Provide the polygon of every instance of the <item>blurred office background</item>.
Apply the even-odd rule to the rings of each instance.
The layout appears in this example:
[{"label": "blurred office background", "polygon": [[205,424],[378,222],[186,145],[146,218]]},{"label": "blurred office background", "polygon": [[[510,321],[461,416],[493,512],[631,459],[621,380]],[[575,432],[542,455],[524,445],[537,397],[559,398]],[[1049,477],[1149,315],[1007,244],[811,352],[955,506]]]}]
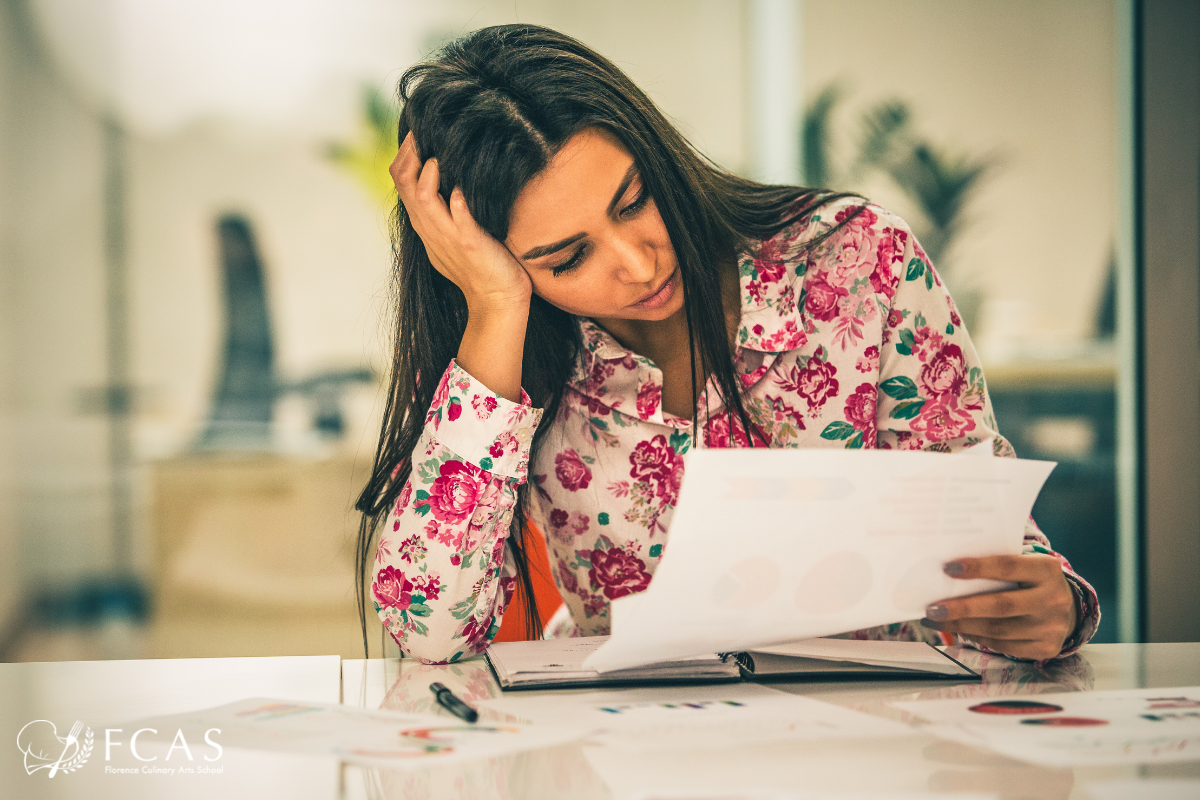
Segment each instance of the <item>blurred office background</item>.
[{"label": "blurred office background", "polygon": [[[1105,612],[1098,642],[1149,637],[1146,481],[1137,293],[1154,287],[1139,273],[1137,77],[1142,4],[1117,0],[605,0],[442,0],[0,0],[0,658],[15,660],[337,653],[362,656],[352,585],[353,503],[371,463],[388,357],[389,181],[391,98],[399,73],[449,39],[485,25],[518,21],[544,24],[572,34],[618,62],[710,158],[750,177],[859,190],[913,222],[956,296],[984,361],[999,423],[1022,455],[1060,462],[1034,512],[1052,541],[1098,589]],[[1196,639],[1164,609],[1158,637]],[[1178,357],[1189,360],[1200,338],[1193,324]],[[1193,508],[1180,523],[1196,536]],[[1186,547],[1175,568],[1190,570]]]}]

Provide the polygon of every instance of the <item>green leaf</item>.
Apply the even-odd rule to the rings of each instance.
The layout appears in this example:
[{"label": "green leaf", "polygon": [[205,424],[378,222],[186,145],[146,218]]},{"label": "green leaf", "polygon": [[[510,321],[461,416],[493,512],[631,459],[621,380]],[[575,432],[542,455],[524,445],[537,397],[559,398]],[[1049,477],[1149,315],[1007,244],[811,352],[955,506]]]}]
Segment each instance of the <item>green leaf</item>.
[{"label": "green leaf", "polygon": [[864,441],[862,432],[858,431],[846,444],[846,449],[862,449]]},{"label": "green leaf", "polygon": [[655,558],[660,556],[662,552],[663,546],[662,544],[655,544],[650,548],[649,553],[650,556]]},{"label": "green leaf", "polygon": [[921,277],[926,272],[924,263],[921,259],[913,257],[907,265],[906,278],[907,281],[914,281]]},{"label": "green leaf", "polygon": [[843,440],[849,438],[855,434],[855,430],[852,425],[844,421],[833,421],[820,434],[821,438],[829,440]]},{"label": "green leaf", "polygon": [[[427,617],[431,615],[432,609],[423,602],[413,602],[407,610],[412,614],[419,617]],[[422,601],[425,599],[422,596]]]},{"label": "green leaf", "polygon": [[915,346],[915,332],[911,329],[903,329],[899,331],[899,336],[902,342],[910,348],[910,349]]},{"label": "green leaf", "polygon": [[952,335],[955,329],[953,323],[948,323],[944,332],[948,335]]},{"label": "green leaf", "polygon": [[911,347],[902,343],[896,343],[895,348],[899,354],[907,356],[912,354]]},{"label": "green leaf", "polygon": [[493,467],[493,460],[489,457],[485,457],[480,460],[480,468],[487,471],[491,471]]},{"label": "green leaf", "polygon": [[668,442],[676,454],[681,455],[685,454],[688,450],[690,445],[690,439],[689,435],[679,430],[675,430],[671,435]]},{"label": "green leaf", "polygon": [[899,400],[906,400],[918,397],[918,390],[914,381],[910,378],[906,376],[897,376],[887,380],[880,384],[880,388],[887,394],[894,399]]},{"label": "green leaf", "polygon": [[890,417],[894,419],[912,419],[919,415],[925,403],[925,399],[918,399],[898,404],[890,413]]},{"label": "green leaf", "polygon": [[423,504],[416,506],[415,511],[418,514],[423,516],[427,514],[430,510],[430,504]]},{"label": "green leaf", "polygon": [[418,490],[415,492],[415,496],[418,501],[426,500],[430,496],[428,492],[424,490]]},{"label": "green leaf", "polygon": [[928,290],[932,290],[934,282],[932,270],[926,270],[925,277],[925,282]]},{"label": "green leaf", "polygon": [[606,525],[610,524],[610,518],[608,512],[600,512],[597,516],[597,521],[599,525]]}]

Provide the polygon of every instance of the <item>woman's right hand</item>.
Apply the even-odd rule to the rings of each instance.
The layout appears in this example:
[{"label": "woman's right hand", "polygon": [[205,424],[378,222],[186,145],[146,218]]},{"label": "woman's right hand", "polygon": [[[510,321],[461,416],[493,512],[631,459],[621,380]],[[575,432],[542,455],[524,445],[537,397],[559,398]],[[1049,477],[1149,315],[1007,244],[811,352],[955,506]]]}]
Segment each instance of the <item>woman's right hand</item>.
[{"label": "woman's right hand", "polygon": [[514,312],[527,314],[533,287],[528,274],[507,248],[479,226],[470,213],[461,189],[454,187],[448,205],[439,192],[440,176],[437,160],[432,158],[422,163],[413,134],[409,132],[389,168],[400,199],[416,232],[420,236],[432,265],[463,291],[471,315]]}]

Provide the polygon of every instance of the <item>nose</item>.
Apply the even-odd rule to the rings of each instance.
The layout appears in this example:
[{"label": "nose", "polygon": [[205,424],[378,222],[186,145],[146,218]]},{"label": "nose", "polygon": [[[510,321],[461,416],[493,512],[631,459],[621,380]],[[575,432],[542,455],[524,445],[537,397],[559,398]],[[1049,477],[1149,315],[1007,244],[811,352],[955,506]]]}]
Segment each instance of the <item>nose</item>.
[{"label": "nose", "polygon": [[639,239],[621,237],[616,241],[617,273],[618,277],[622,282],[631,284],[650,283],[653,279],[657,270],[656,259],[654,248]]}]

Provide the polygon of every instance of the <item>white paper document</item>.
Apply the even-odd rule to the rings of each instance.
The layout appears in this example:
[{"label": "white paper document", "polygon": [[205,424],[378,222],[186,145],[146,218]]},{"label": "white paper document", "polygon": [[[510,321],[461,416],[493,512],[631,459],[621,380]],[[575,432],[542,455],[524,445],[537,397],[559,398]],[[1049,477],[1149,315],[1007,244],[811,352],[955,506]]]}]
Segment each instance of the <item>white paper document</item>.
[{"label": "white paper document", "polygon": [[891,704],[935,723],[921,730],[952,740],[985,748],[1032,763],[1058,767],[1188,761],[1200,761],[1200,687],[1039,694],[1024,696],[897,702]]},{"label": "white paper document", "polygon": [[986,457],[990,450],[977,448],[962,454],[888,451],[704,449],[691,452],[663,558],[647,591],[612,601],[613,630],[609,643],[587,659],[584,666],[601,672],[706,653],[751,650],[765,645],[920,618],[927,605],[940,599],[1006,588],[1000,581],[954,580],[942,572],[944,562],[960,557],[1021,553],[1026,520],[1053,462]]},{"label": "white paper document", "polygon": [[149,728],[156,732],[139,736],[139,746],[144,754],[168,748],[179,730],[187,742],[205,742],[206,732],[219,746],[329,756],[353,763],[391,769],[422,768],[501,755],[512,752],[556,745],[579,737],[574,732],[559,728],[518,724],[470,723],[447,717],[372,710],[336,704],[324,705],[263,698],[252,698],[213,708],[127,723],[123,727]]},{"label": "white paper document", "polygon": [[814,740],[906,736],[915,733],[911,727],[895,721],[757,685],[739,684],[683,687],[665,687],[546,692],[537,695],[513,694],[486,701],[481,706],[523,722],[573,729],[595,743],[636,749],[727,748],[733,745],[781,740]]}]

